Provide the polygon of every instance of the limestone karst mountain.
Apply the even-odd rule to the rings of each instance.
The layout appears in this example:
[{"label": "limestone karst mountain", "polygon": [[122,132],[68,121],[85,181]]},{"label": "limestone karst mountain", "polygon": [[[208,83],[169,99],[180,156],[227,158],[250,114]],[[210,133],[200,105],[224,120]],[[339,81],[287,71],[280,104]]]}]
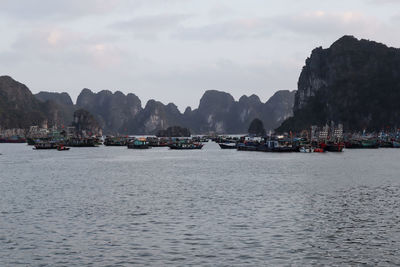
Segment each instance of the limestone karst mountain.
[{"label": "limestone karst mountain", "polygon": [[307,59],[300,76],[298,83],[298,89],[295,97],[294,116],[283,123],[278,131],[298,131],[307,128],[311,125],[323,125],[332,121],[336,123],[343,123],[345,130],[378,130],[400,126],[400,49],[391,48],[377,42],[366,40],[359,40],[352,36],[344,36],[326,49],[320,47],[313,50],[311,56]]}]

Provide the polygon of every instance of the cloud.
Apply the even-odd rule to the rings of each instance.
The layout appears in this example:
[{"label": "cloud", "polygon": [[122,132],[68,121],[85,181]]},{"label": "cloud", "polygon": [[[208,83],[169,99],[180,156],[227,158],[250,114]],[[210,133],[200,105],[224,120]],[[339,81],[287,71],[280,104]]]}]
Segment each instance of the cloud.
[{"label": "cloud", "polygon": [[336,13],[320,11],[316,11],[314,12],[306,13],[295,16],[289,16],[275,17],[273,20],[275,25],[276,25],[283,29],[297,33],[304,33],[312,35],[328,35],[335,34],[333,35],[348,33],[353,33],[364,34],[376,30],[382,26],[375,18],[365,16],[364,14],[355,12],[341,12]]},{"label": "cloud", "polygon": [[385,4],[400,4],[400,1],[396,0],[366,0],[367,3],[374,4],[382,5]]},{"label": "cloud", "polygon": [[21,1],[9,0],[2,0],[1,3],[0,13],[21,20],[41,20],[51,18],[67,19],[96,14],[103,14],[109,12],[118,6],[122,2],[119,0],[66,0],[51,0],[29,1],[23,1],[23,5]]},{"label": "cloud", "polygon": [[113,29],[129,32],[133,34],[135,38],[146,39],[155,39],[158,35],[162,33],[173,29],[179,26],[183,22],[191,16],[180,14],[158,14],[156,15],[138,16],[125,21],[121,21],[114,23],[109,26]]},{"label": "cloud", "polygon": [[50,64],[58,64],[66,66],[79,64],[80,66],[87,65],[93,68],[105,68],[117,65],[121,62],[126,55],[117,45],[108,41],[116,37],[96,35],[92,36],[85,33],[72,31],[64,28],[50,28],[39,28],[33,29],[29,32],[20,34],[9,50],[1,52],[0,57],[6,59],[11,63],[18,64],[22,62],[47,62]]},{"label": "cloud", "polygon": [[268,23],[266,19],[239,19],[213,24],[197,27],[184,27],[180,29],[175,33],[171,37],[184,40],[200,40],[204,41],[229,40],[234,40],[246,38],[256,38],[270,36],[273,31],[272,27]]},{"label": "cloud", "polygon": [[339,36],[348,33],[356,33],[361,35],[378,30],[382,25],[375,19],[356,12],[346,12],[336,13],[319,11],[297,14],[289,14],[260,18],[238,19],[216,24],[210,24],[198,27],[186,27],[181,29],[172,36],[175,38],[185,40],[200,40],[204,41],[249,39],[260,38],[268,38],[275,36],[283,35],[288,33],[296,35],[306,34],[316,36],[322,36],[332,35]]}]

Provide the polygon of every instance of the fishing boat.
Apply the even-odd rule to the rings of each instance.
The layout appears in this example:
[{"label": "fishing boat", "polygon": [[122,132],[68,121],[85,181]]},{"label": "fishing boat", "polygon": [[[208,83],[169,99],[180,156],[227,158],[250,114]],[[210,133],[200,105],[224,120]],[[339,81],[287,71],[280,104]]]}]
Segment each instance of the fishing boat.
[{"label": "fishing boat", "polygon": [[140,139],[136,139],[128,143],[127,147],[129,148],[127,149],[148,149],[150,148],[149,143],[145,138],[138,138]]},{"label": "fishing boat", "polygon": [[168,139],[164,138],[150,137],[146,138],[146,139],[148,142],[150,147],[167,147],[169,142]]},{"label": "fishing boat", "polygon": [[221,149],[235,149],[237,148],[237,144],[235,143],[218,143],[218,145],[219,145]]},{"label": "fishing boat", "polygon": [[104,145],[107,146],[126,146],[128,142],[127,138],[125,137],[115,137],[107,136],[104,141]]},{"label": "fishing boat", "polygon": [[237,150],[240,151],[265,151],[266,149],[265,143],[263,138],[259,137],[255,137],[247,136],[240,138],[240,139],[237,144]]},{"label": "fishing boat", "polygon": [[179,150],[187,150],[202,149],[203,145],[204,146],[202,143],[190,142],[175,142],[177,143],[170,144],[169,147],[170,149]]},{"label": "fishing boat", "polygon": [[391,148],[395,147],[394,141],[390,141],[380,140],[379,143],[379,148]]},{"label": "fishing boat", "polygon": [[279,153],[288,152],[299,152],[299,148],[300,148],[297,144],[290,139],[286,139],[280,138],[270,140],[266,140],[266,138],[251,139],[251,138],[247,139],[247,137],[245,140],[237,144],[237,149],[241,151],[248,151],[271,152],[281,152]]},{"label": "fishing boat", "polygon": [[400,148],[400,142],[396,141],[392,141],[392,147],[395,148]]},{"label": "fishing boat", "polygon": [[0,143],[26,143],[26,139],[24,137],[18,136],[10,136],[12,137],[8,137],[0,138]]},{"label": "fishing boat", "polygon": [[278,140],[274,140],[266,141],[265,146],[265,150],[262,151],[267,152],[277,152],[281,153],[288,152],[299,152],[299,148],[300,149],[292,140],[284,139],[276,139]]},{"label": "fishing boat", "polygon": [[351,140],[345,143],[345,147],[351,149],[375,149],[379,148],[380,144],[379,144],[378,140],[374,139],[362,139],[360,140]]},{"label": "fishing boat", "polygon": [[237,150],[242,151],[261,151],[260,149],[261,147],[259,143],[255,142],[246,142],[242,143],[238,143],[237,146]]},{"label": "fishing boat", "polygon": [[98,142],[97,138],[71,138],[67,140],[66,145],[70,147],[98,147]]},{"label": "fishing boat", "polygon": [[40,142],[35,143],[33,150],[34,149],[37,150],[41,150],[56,149],[59,145],[59,143],[51,141],[46,142],[42,141]]},{"label": "fishing boat", "polygon": [[327,151],[332,152],[343,152],[343,150],[345,146],[346,145],[342,142],[328,142],[325,147],[324,149]]}]

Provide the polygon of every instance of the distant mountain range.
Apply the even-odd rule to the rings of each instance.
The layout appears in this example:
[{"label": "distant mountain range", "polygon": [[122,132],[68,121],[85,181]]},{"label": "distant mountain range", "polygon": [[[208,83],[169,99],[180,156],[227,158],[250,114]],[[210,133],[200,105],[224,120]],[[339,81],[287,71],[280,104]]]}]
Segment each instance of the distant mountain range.
[{"label": "distant mountain range", "polygon": [[120,92],[102,91],[95,93],[88,89],[82,90],[75,105],[68,94],[43,92],[33,95],[26,86],[7,76],[0,77],[0,128],[21,128],[46,121],[50,124],[70,124],[75,110],[80,109],[89,111],[98,122],[106,134],[153,134],[174,125],[189,128],[193,134],[219,133],[228,133],[233,134],[246,133],[250,123],[255,118],[259,118],[263,123],[267,131],[277,128],[278,132],[307,130],[312,125],[324,125],[331,122],[342,123],[346,131],[377,130],[400,127],[400,49],[387,47],[386,45],[367,40],[359,40],[352,36],[345,36],[334,42],[327,50],[320,47],[313,50],[304,67],[299,78],[297,91],[278,91],[264,104],[257,95],[243,96],[237,101],[228,93],[213,90],[205,92],[200,101],[198,108],[193,110],[189,107],[182,114],[172,102],[166,105],[156,100],[149,100],[143,108],[139,98],[133,94],[126,95]]},{"label": "distant mountain range", "polygon": [[114,133],[145,134],[153,134],[162,129],[177,125],[189,128],[192,132],[197,134],[214,132],[217,133],[246,133],[250,122],[255,118],[260,118],[267,129],[273,129],[279,126],[284,120],[292,115],[292,108],[294,101],[294,92],[286,91],[279,91],[265,103],[262,103],[258,97],[254,95],[249,97],[245,96],[241,97],[239,101],[235,101],[233,97],[228,93],[217,91],[206,91],[200,101],[200,105],[197,109],[193,110],[189,107],[182,114],[178,109],[176,105],[172,103],[165,105],[159,101],[149,100],[143,109],[140,99],[136,96],[132,94],[125,95],[120,92],[112,93],[109,91],[102,91],[98,93],[94,93],[87,89],[83,89],[77,100],[77,106],[88,110],[93,113],[103,127],[105,132]]},{"label": "distant mountain range", "polygon": [[400,49],[387,47],[383,44],[367,40],[359,40],[352,36],[344,36],[334,43],[328,49],[317,48],[313,50],[311,56],[307,59],[300,76],[294,106],[294,116],[283,123],[278,131],[297,131],[308,128],[312,125],[322,125],[332,122],[344,124],[345,130],[356,131],[366,129],[370,131],[400,127]]},{"label": "distant mountain range", "polygon": [[0,128],[26,128],[32,125],[40,125],[46,122],[50,125],[70,125],[73,119],[73,115],[76,110],[81,109],[89,111],[98,122],[105,134],[154,134],[158,131],[173,126],[180,126],[189,128],[194,134],[219,133],[246,133],[250,123],[255,117],[262,120],[266,129],[271,130],[277,127],[287,118],[291,116],[295,93],[294,91],[277,91],[267,102],[262,103],[257,95],[243,96],[237,101],[228,93],[212,90],[205,92],[197,109],[193,110],[189,107],[182,114],[174,103],[165,104],[155,100],[149,100],[143,108],[140,98],[133,94],[126,95],[118,91],[114,93],[106,90],[95,93],[88,89],[83,89],[74,105],[70,96],[66,93],[43,92],[33,95],[27,87],[8,76],[1,76],[0,81]]}]

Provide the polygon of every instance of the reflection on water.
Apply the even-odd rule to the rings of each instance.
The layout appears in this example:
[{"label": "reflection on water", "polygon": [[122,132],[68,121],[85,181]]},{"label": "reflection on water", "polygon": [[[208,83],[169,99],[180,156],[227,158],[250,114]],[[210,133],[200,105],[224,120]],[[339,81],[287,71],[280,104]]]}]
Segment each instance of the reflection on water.
[{"label": "reflection on water", "polygon": [[397,162],[400,150],[390,149],[347,151],[341,154],[330,153],[322,154],[281,154],[222,151],[212,142],[199,151],[172,151],[162,147],[140,152],[119,147],[77,148],[65,152],[53,151],[34,151],[25,145],[0,144],[0,232],[0,266],[28,265],[71,266],[92,265],[96,266],[157,265],[251,266],[270,265],[317,265],[400,264],[397,254],[400,243],[400,173]]}]

